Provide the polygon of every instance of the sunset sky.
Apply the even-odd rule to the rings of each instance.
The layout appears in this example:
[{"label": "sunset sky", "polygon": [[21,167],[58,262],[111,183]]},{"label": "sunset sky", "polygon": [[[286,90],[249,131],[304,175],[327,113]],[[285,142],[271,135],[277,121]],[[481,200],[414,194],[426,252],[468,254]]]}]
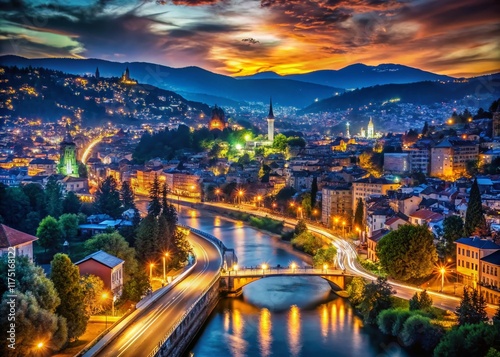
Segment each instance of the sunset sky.
[{"label": "sunset sky", "polygon": [[36,58],[46,57],[98,58],[119,61],[146,61],[174,67],[197,66],[219,73],[231,75],[245,75],[263,71],[274,71],[281,74],[300,73],[323,69],[339,69],[354,63],[373,65],[384,63],[398,63],[452,76],[469,76],[500,71],[500,1],[492,0],[348,0],[236,0],[100,1],[0,1],[0,53]]}]

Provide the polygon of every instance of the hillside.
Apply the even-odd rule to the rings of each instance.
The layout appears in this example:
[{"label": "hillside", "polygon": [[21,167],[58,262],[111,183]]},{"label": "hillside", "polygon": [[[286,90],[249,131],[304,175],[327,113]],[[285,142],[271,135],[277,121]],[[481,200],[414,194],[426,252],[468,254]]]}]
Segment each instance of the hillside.
[{"label": "hillside", "polygon": [[241,80],[272,78],[277,78],[288,79],[329,86],[345,88],[350,89],[368,87],[377,85],[413,83],[424,81],[442,81],[453,80],[452,77],[437,74],[406,66],[394,64],[383,64],[376,66],[369,66],[362,64],[354,64],[338,70],[321,70],[307,73],[281,76],[273,72],[266,72],[258,73],[252,76],[236,77]]},{"label": "hillside", "polygon": [[22,118],[29,120],[39,119],[45,122],[54,122],[62,118],[69,118],[74,122],[81,122],[83,126],[97,125],[109,122],[120,123],[135,123],[139,121],[156,120],[167,121],[176,119],[182,121],[191,118],[199,118],[201,113],[210,114],[210,108],[205,104],[189,101],[174,92],[163,90],[150,85],[129,85],[120,83],[116,78],[106,78],[82,77],[61,72],[40,68],[28,68],[22,69],[10,67],[0,67],[0,79],[3,84],[0,93],[0,103],[6,103],[0,110],[0,116],[13,119]]},{"label": "hillside", "polygon": [[[343,89],[288,79],[275,78],[271,79],[238,80],[232,77],[216,74],[197,67],[173,68],[155,64],[139,62],[121,63],[95,59],[84,59],[54,58],[32,59],[9,55],[0,57],[0,65],[24,67],[41,67],[78,75],[93,74],[98,66],[102,77],[119,77],[128,66],[132,78],[136,79],[140,84],[150,84],[160,88],[183,94],[188,100],[197,100],[202,95],[207,95],[215,100],[219,98],[236,102],[268,102],[270,95],[277,105],[304,107],[314,102],[317,98],[321,99],[330,97],[337,92],[343,92]],[[220,103],[207,103],[211,105]]]},{"label": "hillside", "polygon": [[329,112],[337,110],[344,110],[348,108],[357,108],[370,105],[381,105],[391,101],[401,103],[409,103],[425,105],[429,105],[434,103],[447,102],[457,100],[461,100],[468,96],[470,100],[477,103],[488,97],[487,101],[491,102],[490,97],[498,97],[500,94],[500,73],[490,76],[486,76],[478,77],[467,80],[440,82],[433,82],[429,81],[409,84],[399,84],[379,85],[347,92],[341,95],[324,100],[319,101],[309,106],[302,110],[303,113],[324,112]]}]

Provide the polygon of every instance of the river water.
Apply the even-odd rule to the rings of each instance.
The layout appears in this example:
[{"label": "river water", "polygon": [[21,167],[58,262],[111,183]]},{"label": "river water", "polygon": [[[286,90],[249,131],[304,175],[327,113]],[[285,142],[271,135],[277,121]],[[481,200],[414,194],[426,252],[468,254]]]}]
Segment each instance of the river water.
[{"label": "river water", "polygon": [[[190,348],[190,354],[196,357],[219,357],[232,356],[236,357],[301,356],[321,357],[326,356],[409,356],[396,342],[385,338],[375,328],[363,327],[362,321],[355,313],[348,301],[333,294],[325,281],[318,277],[274,277],[260,280],[246,286],[240,298],[231,298],[221,299]],[[299,266],[306,263],[299,256],[284,244],[253,228],[245,227],[242,223],[183,208],[179,216],[180,222],[212,234],[222,240],[228,248],[234,248],[239,261],[239,267],[260,265],[266,263],[271,266],[287,266],[294,262]]]}]

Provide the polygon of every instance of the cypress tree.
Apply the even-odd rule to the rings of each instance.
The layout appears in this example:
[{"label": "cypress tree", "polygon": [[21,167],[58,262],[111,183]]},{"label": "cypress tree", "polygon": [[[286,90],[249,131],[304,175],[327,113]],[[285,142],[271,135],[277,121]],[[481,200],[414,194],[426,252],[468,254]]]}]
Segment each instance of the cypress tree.
[{"label": "cypress tree", "polygon": [[158,222],[157,218],[149,214],[140,222],[138,229],[135,244],[136,249],[138,258],[142,263],[146,263],[159,257],[161,253],[159,249],[158,239],[159,231]]},{"label": "cypress tree", "polygon": [[364,206],[363,202],[361,198],[359,198],[357,202],[354,219],[354,226],[359,228],[362,229],[363,227]]},{"label": "cypress tree", "polygon": [[120,196],[122,204],[124,210],[132,209],[136,208],[134,200],[134,193],[131,188],[129,182],[126,181],[122,183],[122,186],[120,192]]},{"label": "cypress tree", "polygon": [[94,206],[98,213],[106,214],[114,218],[120,217],[123,211],[122,208],[122,203],[120,199],[120,193],[118,189],[116,180],[111,176],[109,176],[100,184],[95,196],[96,196]]},{"label": "cypress tree", "polygon": [[313,210],[316,204],[316,196],[318,191],[317,178],[318,177],[314,177],[312,182],[311,191],[311,207]]},{"label": "cypress tree", "polygon": [[468,237],[472,235],[477,229],[481,229],[485,227],[486,223],[485,218],[483,214],[481,196],[478,185],[477,180],[475,179],[472,186],[470,191],[470,195],[467,209],[466,214],[464,229],[464,235]]},{"label": "cypress tree", "polygon": [[160,200],[160,185],[159,180],[157,175],[155,173],[155,177],[153,183],[149,192],[150,203],[148,207],[148,215],[152,215],[152,216],[156,217],[161,213],[162,207]]}]

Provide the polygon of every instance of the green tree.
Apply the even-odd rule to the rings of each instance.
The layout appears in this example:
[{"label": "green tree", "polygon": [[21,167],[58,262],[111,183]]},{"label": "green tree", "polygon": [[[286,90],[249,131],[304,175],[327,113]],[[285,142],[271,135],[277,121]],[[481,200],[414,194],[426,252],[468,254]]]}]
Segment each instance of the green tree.
[{"label": "green tree", "polygon": [[458,317],[458,325],[475,324],[483,322],[488,320],[486,310],[486,303],[482,294],[479,294],[477,289],[473,289],[471,292],[466,288],[464,286],[463,296],[461,301],[459,305],[456,310]]},{"label": "green tree", "polygon": [[108,176],[99,186],[96,192],[94,206],[97,212],[101,214],[106,214],[116,219],[120,217],[123,211],[117,184],[116,180],[112,176]]},{"label": "green tree", "polygon": [[3,201],[4,208],[2,214],[3,219],[5,224],[11,227],[25,231],[24,230],[23,223],[27,215],[30,211],[30,204],[29,199],[20,187],[11,187],[6,189],[4,203]]},{"label": "green tree", "polygon": [[431,325],[430,318],[416,314],[412,315],[405,322],[402,330],[400,334],[402,344],[408,347],[417,346],[421,347],[426,351],[431,351],[435,348],[443,334],[443,330],[441,328]]},{"label": "green tree", "polygon": [[365,285],[363,292],[363,299],[360,304],[359,308],[364,320],[368,324],[375,324],[378,315],[381,311],[392,307],[392,302],[391,297],[394,293],[386,278],[378,277],[376,281]]},{"label": "green tree", "polygon": [[377,318],[377,326],[381,332],[387,335],[392,335],[392,331],[393,327],[397,320],[400,314],[405,312],[407,310],[398,309],[394,309],[392,308],[381,311]]},{"label": "green tree", "polygon": [[301,208],[303,213],[306,217],[310,217],[311,215],[312,210],[311,201],[311,195],[310,193],[306,193],[302,195]]},{"label": "green tree", "polygon": [[35,212],[39,214],[39,217],[46,217],[45,202],[45,196],[44,191],[40,185],[33,183],[31,183],[26,185],[22,186],[22,190],[29,199],[31,209],[30,210],[31,212]]},{"label": "green tree", "polygon": [[492,320],[494,324],[499,326],[500,328],[500,306],[499,306],[496,311],[495,315],[493,316]]},{"label": "green tree", "polygon": [[433,301],[429,294],[428,294],[426,290],[425,290],[420,293],[420,295],[417,291],[409,301],[409,307],[410,311],[419,310],[429,310],[432,306]]},{"label": "green tree", "polygon": [[468,237],[474,234],[477,230],[485,227],[486,225],[485,217],[484,216],[482,206],[481,196],[478,184],[476,178],[473,183],[470,192],[469,202],[467,207],[466,214],[464,229],[464,235]]},{"label": "green tree", "polygon": [[124,181],[120,190],[120,195],[122,206],[124,210],[132,209],[136,208],[134,199],[135,199],[133,190],[132,190],[128,181]]},{"label": "green tree", "polygon": [[46,210],[47,214],[57,219],[61,215],[63,211],[62,200],[62,189],[61,185],[57,181],[56,176],[50,176],[45,187],[45,198]]},{"label": "green tree", "polygon": [[145,264],[150,261],[155,260],[161,255],[158,239],[159,232],[158,221],[156,217],[150,214],[149,214],[140,222],[138,229],[135,245],[137,251],[137,255],[140,261]]},{"label": "green tree", "polygon": [[422,226],[404,225],[398,229],[389,233],[381,239],[377,245],[377,254],[380,260],[380,263],[390,276],[400,280],[406,281],[413,278],[418,278],[425,277],[431,274],[437,259],[436,249],[433,243],[433,235],[426,226]]},{"label": "green tree", "polygon": [[335,260],[337,253],[337,249],[332,245],[331,245],[327,248],[319,248],[313,258],[313,265],[317,268],[322,268],[326,264],[330,269],[333,268]]},{"label": "green tree", "polygon": [[297,236],[303,233],[308,231],[307,225],[305,221],[306,220],[300,219],[297,223],[294,230],[294,235]]},{"label": "green tree", "polygon": [[62,204],[63,208],[63,213],[67,213],[78,214],[82,205],[81,201],[78,197],[74,192],[71,191],[66,194]]},{"label": "green tree", "polygon": [[364,224],[364,219],[363,221],[364,215],[364,206],[362,198],[358,198],[356,207],[355,211],[354,222],[354,226],[362,230],[363,230]]},{"label": "green tree", "polygon": [[157,175],[155,173],[155,177],[154,179],[151,187],[149,191],[149,195],[150,201],[148,208],[148,215],[153,215],[151,216],[155,217],[159,216],[162,210],[162,205],[160,199],[160,193],[161,193],[159,180]]},{"label": "green tree", "polygon": [[434,357],[440,357],[463,356],[485,356],[491,348],[493,348],[500,351],[500,329],[496,326],[483,323],[479,323],[477,324],[466,324],[452,329],[447,333],[446,333],[437,346],[434,351]]},{"label": "green tree", "polygon": [[85,332],[89,317],[86,313],[84,301],[84,296],[81,288],[79,270],[77,266],[73,264],[68,256],[64,254],[58,253],[54,257],[51,263],[51,278],[61,300],[61,304],[57,307],[56,312],[60,315],[66,318],[69,339],[76,339]]},{"label": "green tree", "polygon": [[60,227],[62,231],[62,238],[66,240],[70,240],[75,238],[76,237],[78,233],[78,229],[79,221],[78,216],[75,214],[64,214],[62,215],[61,215],[58,222]]},{"label": "green tree", "polygon": [[59,224],[57,220],[51,216],[47,216],[41,221],[39,226],[37,230],[36,236],[39,238],[38,242],[45,250],[50,249],[54,251],[58,250],[62,242],[63,233]]},{"label": "green tree", "polygon": [[286,136],[280,133],[281,134],[277,134],[274,138],[272,147],[277,150],[281,152],[283,152],[286,150],[288,142]]},{"label": "green tree", "polygon": [[84,302],[86,314],[89,316],[97,314],[104,310],[102,296],[105,291],[104,282],[100,277],[90,274],[89,275],[85,275],[80,278],[80,282],[82,293],[84,297]]},{"label": "green tree", "polygon": [[41,220],[40,215],[38,212],[34,211],[28,213],[24,222],[24,231],[27,233],[32,234],[36,234],[36,232]]},{"label": "green tree", "polygon": [[317,177],[313,177],[313,179],[311,187],[311,207],[314,209],[316,205],[316,198],[318,190]]},{"label": "green tree", "polygon": [[464,230],[464,226],[462,218],[458,216],[453,215],[445,218],[443,223],[443,227],[444,231],[443,238],[445,242],[445,246],[444,253],[445,257],[449,257],[454,260],[456,255],[456,248],[454,242],[458,239],[462,237]]},{"label": "green tree", "polygon": [[355,307],[359,305],[363,299],[363,294],[365,283],[364,279],[360,277],[354,277],[347,287],[347,291],[349,298],[349,300],[354,307],[355,305]]}]

